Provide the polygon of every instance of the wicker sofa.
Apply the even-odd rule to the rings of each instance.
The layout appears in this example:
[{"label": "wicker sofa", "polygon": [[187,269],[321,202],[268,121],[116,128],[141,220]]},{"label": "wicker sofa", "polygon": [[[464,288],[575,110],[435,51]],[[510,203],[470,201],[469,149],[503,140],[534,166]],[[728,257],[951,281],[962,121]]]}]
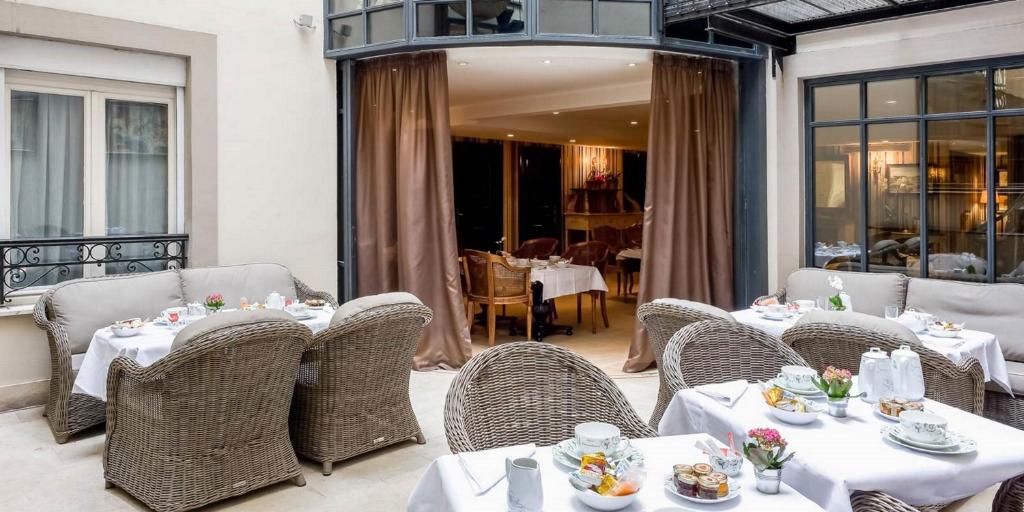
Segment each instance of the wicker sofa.
[{"label": "wicker sofa", "polygon": [[117,320],[135,317],[154,317],[166,308],[185,305],[191,302],[202,302],[209,293],[221,293],[229,305],[237,304],[242,296],[258,301],[273,291],[301,299],[322,299],[334,305],[338,304],[330,294],[314,291],[293,276],[283,265],[258,263],[242,265],[188,269],[70,280],[56,286],[44,293],[37,302],[33,313],[35,324],[46,332],[50,348],[51,368],[50,386],[45,412],[56,441],[63,444],[73,434],[104,422],[105,403],[89,395],[73,393],[73,384],[78,369],[95,331]]}]

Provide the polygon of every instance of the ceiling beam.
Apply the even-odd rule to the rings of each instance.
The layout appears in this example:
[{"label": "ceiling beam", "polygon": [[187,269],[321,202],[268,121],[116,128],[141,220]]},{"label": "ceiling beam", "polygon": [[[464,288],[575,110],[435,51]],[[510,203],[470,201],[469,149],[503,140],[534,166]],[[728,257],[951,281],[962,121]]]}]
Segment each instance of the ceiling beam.
[{"label": "ceiling beam", "polygon": [[784,0],[665,0],[663,11],[666,24],[706,17],[712,14],[729,12],[779,2]]},{"label": "ceiling beam", "polygon": [[764,44],[787,54],[795,51],[796,45],[794,36],[785,35],[751,24],[725,14],[708,17],[708,31],[717,34],[721,34],[736,39],[757,44]]}]

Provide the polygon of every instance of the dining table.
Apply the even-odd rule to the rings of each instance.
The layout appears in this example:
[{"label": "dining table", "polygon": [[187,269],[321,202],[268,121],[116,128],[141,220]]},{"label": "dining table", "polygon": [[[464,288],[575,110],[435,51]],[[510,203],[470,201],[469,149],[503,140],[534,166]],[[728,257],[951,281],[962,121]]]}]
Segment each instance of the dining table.
[{"label": "dining table", "polygon": [[[137,335],[126,337],[116,336],[109,326],[99,329],[94,333],[74,382],[72,393],[87,394],[106,402],[106,381],[109,367],[116,357],[126,356],[143,366],[148,366],[169,354],[175,337],[189,322],[198,320],[201,318],[186,317],[174,325],[153,321],[145,322]],[[309,310],[310,318],[296,318],[314,333],[327,328],[335,310],[328,305],[319,310]]]},{"label": "dining table", "polygon": [[[642,452],[646,478],[635,502],[622,510],[626,512],[655,511],[754,511],[821,512],[822,508],[784,483],[778,495],[760,494],[755,488],[755,479],[752,466],[745,462],[740,476],[731,480],[732,484],[740,486],[740,494],[731,500],[713,504],[696,504],[679,497],[666,489],[666,480],[670,478],[673,465],[706,462],[708,458],[695,447],[696,441],[708,439],[707,433],[652,438],[630,439],[631,444]],[[469,468],[483,464],[504,468],[505,456],[515,456],[514,448],[495,449],[440,456],[428,466],[409,498],[407,510],[411,512],[480,512],[509,510],[507,503],[507,482],[503,479],[487,491],[480,492],[475,486]],[[573,469],[556,462],[552,455],[552,447],[536,447],[532,457],[539,463],[544,511],[594,511],[580,501],[569,481],[569,474]]]},{"label": "dining table", "polygon": [[[986,382],[992,382],[1012,394],[1008,367],[999,340],[994,334],[977,330],[963,329],[958,338],[944,338],[935,336],[926,331],[916,334],[924,347],[939,353],[954,363],[959,363],[968,357],[975,357],[980,362]],[[777,337],[796,324],[803,313],[791,312],[784,318],[775,318],[751,308],[730,313],[736,321],[759,329]]]},{"label": "dining table", "polygon": [[604,277],[596,267],[589,265],[568,264],[562,267],[549,265],[545,263],[532,266],[530,278],[533,297],[533,340],[542,341],[547,335],[559,333],[571,335],[573,331],[572,326],[555,325],[552,321],[554,310],[550,302],[559,297],[575,295],[593,291],[608,292],[608,287]]},{"label": "dining table", "polygon": [[975,442],[976,452],[939,455],[913,450],[895,442],[882,433],[883,428],[898,424],[883,417],[874,410],[877,406],[856,398],[849,400],[848,417],[836,418],[822,412],[808,425],[795,425],[782,422],[771,413],[755,383],[748,383],[748,387],[732,404],[693,388],[680,390],[672,399],[659,425],[659,434],[665,436],[709,432],[722,442],[730,432],[739,439],[746,439],[750,428],[775,428],[788,443],[787,452],[796,454],[784,467],[782,474],[784,482],[825,509],[837,512],[851,512],[850,496],[853,491],[881,491],[912,505],[932,505],[949,503],[975,494],[1024,472],[1024,432],[1011,427],[932,400],[924,400],[924,410],[947,419],[949,429]]}]

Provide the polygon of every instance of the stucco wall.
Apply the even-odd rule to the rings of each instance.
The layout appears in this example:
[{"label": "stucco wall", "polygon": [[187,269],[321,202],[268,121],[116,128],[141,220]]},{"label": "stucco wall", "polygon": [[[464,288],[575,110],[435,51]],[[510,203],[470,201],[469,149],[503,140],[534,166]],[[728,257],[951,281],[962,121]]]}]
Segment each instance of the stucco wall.
[{"label": "stucco wall", "polygon": [[1024,54],[1024,0],[1009,2],[811,34],[797,38],[798,53],[784,59],[784,71],[767,89],[769,110],[776,103],[776,113],[769,113],[768,162],[769,289],[777,289],[791,270],[800,267],[804,234],[803,175],[803,114],[802,81],[809,78],[1003,56]]}]

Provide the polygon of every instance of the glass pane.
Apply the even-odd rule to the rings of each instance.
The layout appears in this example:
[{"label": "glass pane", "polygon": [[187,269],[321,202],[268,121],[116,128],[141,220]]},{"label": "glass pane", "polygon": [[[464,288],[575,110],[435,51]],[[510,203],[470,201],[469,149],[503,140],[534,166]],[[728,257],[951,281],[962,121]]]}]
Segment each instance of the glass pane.
[{"label": "glass pane", "polygon": [[984,110],[986,106],[986,71],[977,71],[967,73],[927,77],[927,113],[961,112]]},{"label": "glass pane", "polygon": [[540,0],[539,25],[540,32],[545,33],[588,34],[593,34],[592,4],[591,0]]},{"label": "glass pane", "polygon": [[1024,117],[996,118],[995,132],[996,142],[996,229],[996,272],[997,280],[1024,283]]},{"label": "glass pane", "polygon": [[330,21],[330,47],[334,49],[360,47],[364,45],[364,31],[362,13],[357,15],[338,18]]},{"label": "glass pane", "polygon": [[847,84],[837,86],[815,87],[813,91],[814,111],[813,117],[815,121],[823,121],[855,119],[860,117],[859,104],[859,84]]},{"label": "glass pane", "polygon": [[859,128],[855,126],[814,128],[814,215],[815,235],[814,266],[842,270],[860,270],[861,249],[857,241],[861,232],[860,219],[861,204],[860,189],[860,147]]},{"label": "glass pane", "polygon": [[1020,108],[1024,108],[1024,68],[1014,68],[1012,69],[1000,69],[995,71],[994,76],[995,100],[997,109]]},{"label": "glass pane", "polygon": [[919,82],[917,78],[902,79],[872,82],[867,82],[868,117],[890,117],[910,115],[915,115],[919,113]]},{"label": "glass pane", "polygon": [[455,2],[451,3],[431,4],[419,4],[416,9],[417,23],[416,36],[421,37],[448,36],[457,36],[466,35],[466,23],[464,18],[466,7],[466,2]]},{"label": "glass pane", "polygon": [[931,121],[927,124],[928,147],[928,199],[927,240],[929,252],[928,261],[928,277],[965,280],[984,281],[987,269],[986,242],[986,152],[986,122],[983,118],[967,120]]},{"label": "glass pane", "polygon": [[333,14],[357,10],[362,8],[362,0],[330,0],[330,13]]},{"label": "glass pane", "polygon": [[108,235],[156,234],[168,232],[168,115],[167,105],[116,100],[107,100],[106,105],[106,177],[107,231]]},{"label": "glass pane", "polygon": [[403,3],[403,0],[366,0],[366,7],[373,7],[386,5]]},{"label": "glass pane", "polygon": [[[84,101],[83,97],[16,91],[12,91],[10,111],[11,185],[11,238],[45,238],[83,236],[84,230]],[[12,279],[25,286],[54,284],[62,280],[81,277],[81,267],[73,267],[63,276],[54,268],[41,267],[15,273],[5,279]],[[76,261],[77,254],[73,247],[43,248],[39,255],[41,262]]]},{"label": "glass pane", "polygon": [[598,17],[599,21],[598,34],[605,35],[650,36],[651,16],[651,4],[644,2],[618,2],[601,0],[598,5]]},{"label": "glass pane", "polygon": [[473,16],[473,34],[495,34],[522,33],[525,28],[523,2],[518,0],[514,1],[506,0],[472,0]]},{"label": "glass pane", "polygon": [[379,43],[405,39],[404,20],[404,8],[396,8],[368,13],[369,19],[369,25],[368,44]]},{"label": "glass pane", "polygon": [[868,126],[868,226],[869,270],[873,272],[897,272],[918,275],[920,259],[920,180],[918,122],[891,124],[877,124]]}]

